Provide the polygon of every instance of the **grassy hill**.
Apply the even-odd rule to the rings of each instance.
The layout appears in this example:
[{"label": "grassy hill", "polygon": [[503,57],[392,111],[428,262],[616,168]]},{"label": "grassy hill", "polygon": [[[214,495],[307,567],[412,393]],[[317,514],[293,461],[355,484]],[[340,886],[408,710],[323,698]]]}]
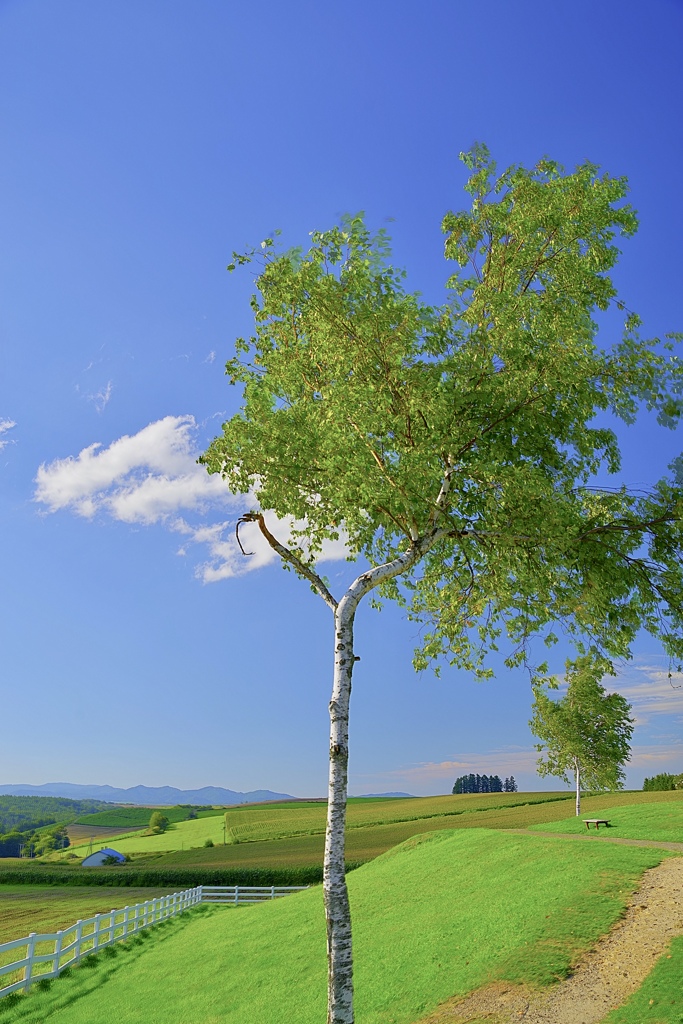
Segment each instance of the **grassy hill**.
[{"label": "grassy hill", "polygon": [[[444,830],[415,838],[350,874],[349,887],[355,931],[357,1015],[361,1024],[410,1024],[454,994],[463,995],[494,978],[545,984],[566,974],[575,958],[616,920],[642,872],[666,855],[663,851],[603,843],[571,843],[549,837],[509,834],[484,829]],[[36,990],[3,1013],[3,1022],[37,1021],[61,1024],[139,1024],[142,1005],[146,1024],[270,1024],[277,1020],[293,1024],[317,1024],[325,1018],[325,929],[320,886],[274,903],[235,910],[224,906],[189,915],[144,943],[91,967],[82,966],[44,992]]]},{"label": "grassy hill", "polygon": [[[563,821],[539,823],[531,827],[535,830],[569,834],[586,834],[586,826],[583,819],[587,817],[605,818],[610,821],[610,827],[606,829],[600,828],[600,833],[615,838],[623,838],[683,843],[683,800],[654,802],[642,800],[638,803],[623,805],[615,805],[610,798],[603,798],[600,806],[593,807],[589,812]],[[655,793],[645,792],[644,797],[653,797]]]}]

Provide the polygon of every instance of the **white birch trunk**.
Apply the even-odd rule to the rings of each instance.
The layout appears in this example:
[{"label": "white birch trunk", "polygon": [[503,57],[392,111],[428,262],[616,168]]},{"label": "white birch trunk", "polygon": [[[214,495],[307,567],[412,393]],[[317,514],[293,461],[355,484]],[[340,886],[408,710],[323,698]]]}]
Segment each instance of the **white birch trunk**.
[{"label": "white birch trunk", "polygon": [[575,759],[574,763],[576,786],[576,816],[580,816],[581,811],[580,780],[580,766],[578,760]]},{"label": "white birch trunk", "polygon": [[353,627],[357,604],[347,596],[340,603],[335,614],[335,650],[333,692],[329,706],[330,716],[330,738],[328,810],[324,860],[324,877],[323,884],[327,931],[328,979],[328,1024],[353,1024],[353,970],[350,908],[345,877],[345,826],[348,768],[348,734],[349,706],[354,662]]},{"label": "white birch trunk", "polygon": [[[328,1024],[354,1024],[353,995],[353,971],[350,909],[345,878],[345,826],[348,768],[348,731],[351,684],[355,658],[353,646],[353,627],[356,610],[361,599],[382,582],[398,575],[415,565],[440,538],[449,535],[449,531],[436,528],[436,513],[432,530],[424,536],[411,535],[410,547],[391,561],[368,570],[359,576],[337,603],[317,573],[277,540],[268,530],[262,512],[245,513],[238,522],[257,522],[261,532],[273,549],[296,569],[297,573],[308,580],[334,613],[335,649],[333,690],[330,702],[330,741],[328,807],[324,862],[323,885],[327,932],[328,974]],[[439,494],[437,505],[441,506],[448,490],[449,475]]]}]

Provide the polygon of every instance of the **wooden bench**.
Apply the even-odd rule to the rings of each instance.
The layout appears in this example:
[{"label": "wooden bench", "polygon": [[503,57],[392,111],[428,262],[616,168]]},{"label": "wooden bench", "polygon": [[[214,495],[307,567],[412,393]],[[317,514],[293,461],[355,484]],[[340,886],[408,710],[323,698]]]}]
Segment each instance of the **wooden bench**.
[{"label": "wooden bench", "polygon": [[610,821],[606,819],[583,819],[586,825],[587,829],[590,829],[590,825],[594,824],[597,830],[599,830],[599,826],[603,825],[606,827],[610,827]]}]

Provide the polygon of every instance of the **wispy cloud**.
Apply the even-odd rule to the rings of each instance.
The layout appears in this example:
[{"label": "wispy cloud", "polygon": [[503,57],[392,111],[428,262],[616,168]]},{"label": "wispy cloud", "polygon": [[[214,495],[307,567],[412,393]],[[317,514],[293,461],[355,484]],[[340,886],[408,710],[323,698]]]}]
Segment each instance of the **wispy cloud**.
[{"label": "wispy cloud", "polygon": [[655,774],[666,769],[679,771],[683,763],[683,744],[676,739],[672,742],[648,745],[644,744],[637,744],[633,747],[629,761],[629,766],[633,768],[640,768]]},{"label": "wispy cloud", "polygon": [[203,361],[205,363],[211,364],[215,361],[216,355],[216,353],[213,349]]},{"label": "wispy cloud", "polygon": [[453,758],[439,762],[422,762],[382,773],[375,773],[377,778],[403,778],[410,784],[420,785],[450,779],[460,774],[481,773],[511,774],[535,771],[538,755],[535,750],[516,747],[510,747],[486,752],[456,754]]},{"label": "wispy cloud", "polygon": [[672,671],[670,679],[668,665],[658,664],[651,658],[646,659],[636,658],[633,663],[622,669],[615,679],[608,678],[602,681],[607,690],[619,692],[633,707],[636,724],[641,725],[647,723],[654,715],[668,714],[683,715],[683,673]]},{"label": "wispy cloud", "polygon": [[[245,524],[240,534],[244,546],[250,552],[246,557],[236,541],[234,521],[193,527],[180,517],[172,524],[172,528],[186,537],[188,544],[206,544],[209,550],[209,559],[197,566],[196,575],[204,582],[209,583],[233,577],[265,566],[278,558],[261,533],[256,524]],[[289,545],[293,528],[299,525],[291,516],[279,520],[272,512],[266,512],[265,517],[267,527],[284,545]],[[322,551],[316,560],[320,563],[345,559],[348,552],[343,535],[338,540],[324,542]],[[187,554],[187,548],[183,547],[180,553]]]},{"label": "wispy cloud", "polygon": [[14,443],[14,440],[2,437],[2,435],[13,429],[16,425],[16,422],[10,419],[2,419],[0,422],[0,451],[8,445]]},{"label": "wispy cloud", "polygon": [[113,381],[109,380],[98,392],[85,394],[86,399],[94,404],[98,412],[102,412],[109,402],[113,391]]},{"label": "wispy cloud", "polygon": [[[196,567],[197,576],[208,583],[236,576],[266,565],[277,557],[254,524],[245,528],[244,539],[253,555],[244,557],[234,535],[236,519],[243,510],[256,505],[254,497],[230,494],[219,475],[210,475],[198,464],[197,425],[192,415],[169,416],[149,424],[134,435],[125,435],[104,448],[99,442],[86,447],[77,456],[58,459],[40,466],[36,475],[34,499],[50,512],[66,510],[89,520],[101,515],[130,524],[160,524],[185,538],[179,554],[187,554],[190,544],[208,547],[208,555]],[[268,526],[286,545],[296,524],[292,519],[279,520],[271,514],[266,515]],[[348,551],[342,539],[326,544],[319,561],[344,559]],[[195,521],[191,518],[218,511],[224,513],[218,521]],[[233,518],[225,518],[228,511],[233,511]]]}]

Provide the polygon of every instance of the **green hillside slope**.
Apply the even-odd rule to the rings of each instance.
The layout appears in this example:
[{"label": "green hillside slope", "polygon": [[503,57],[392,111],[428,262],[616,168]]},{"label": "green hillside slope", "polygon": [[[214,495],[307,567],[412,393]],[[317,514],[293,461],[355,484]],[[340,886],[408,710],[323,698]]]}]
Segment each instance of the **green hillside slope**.
[{"label": "green hillside slope", "polygon": [[[412,839],[349,875],[349,886],[355,933],[357,1016],[358,1024],[409,1024],[454,994],[464,994],[496,977],[544,984],[565,974],[576,955],[610,927],[621,911],[642,870],[661,861],[663,851],[610,844],[578,844],[551,838],[472,829],[438,832]],[[325,929],[320,886],[274,903],[236,910],[220,907],[149,940],[143,953],[122,952],[117,960],[102,960],[96,969],[81,967],[54,984],[49,992],[34,992],[3,1016],[3,1022],[38,1020],[54,1024],[178,1024],[316,1024],[325,1019]],[[98,988],[93,981],[98,970],[106,984]]]},{"label": "green hillside slope", "polygon": [[609,829],[600,828],[599,832],[612,838],[624,838],[668,842],[683,842],[683,799],[676,802],[642,802],[635,804],[615,807],[611,797],[604,797],[601,806],[592,808],[577,818],[575,815],[567,820],[543,823],[530,826],[534,830],[570,834],[586,834],[587,829],[583,818],[604,818],[610,821]]}]

